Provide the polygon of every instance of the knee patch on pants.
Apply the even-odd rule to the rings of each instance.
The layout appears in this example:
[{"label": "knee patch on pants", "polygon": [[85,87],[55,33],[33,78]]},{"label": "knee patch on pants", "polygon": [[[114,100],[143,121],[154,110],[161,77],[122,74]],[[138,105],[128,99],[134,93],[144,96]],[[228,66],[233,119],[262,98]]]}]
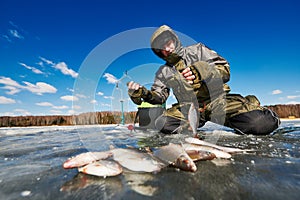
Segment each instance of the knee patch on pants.
[{"label": "knee patch on pants", "polygon": [[264,109],[266,110],[255,110],[248,112],[236,115],[233,117],[229,118],[226,125],[236,130],[241,133],[245,134],[264,135],[269,134],[276,129],[277,129],[280,124],[280,121],[276,113],[268,109]]}]

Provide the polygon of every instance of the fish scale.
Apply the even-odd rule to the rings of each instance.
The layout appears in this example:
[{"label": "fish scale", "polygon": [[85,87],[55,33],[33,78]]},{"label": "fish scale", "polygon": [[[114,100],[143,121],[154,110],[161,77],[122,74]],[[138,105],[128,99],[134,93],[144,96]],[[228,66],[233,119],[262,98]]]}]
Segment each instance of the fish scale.
[{"label": "fish scale", "polygon": [[119,163],[119,164],[128,169],[132,171],[143,172],[153,172],[160,171],[161,168],[164,167],[164,164],[150,154],[149,153],[139,152],[138,150],[130,149],[125,149],[117,148],[119,149],[114,149],[110,151],[113,153],[113,159]]},{"label": "fish scale", "polygon": [[94,162],[89,164],[82,167],[79,167],[78,170],[80,172],[91,175],[107,177],[105,176],[115,176],[121,174],[123,170],[121,166],[116,162],[111,160],[99,160],[101,161]]}]

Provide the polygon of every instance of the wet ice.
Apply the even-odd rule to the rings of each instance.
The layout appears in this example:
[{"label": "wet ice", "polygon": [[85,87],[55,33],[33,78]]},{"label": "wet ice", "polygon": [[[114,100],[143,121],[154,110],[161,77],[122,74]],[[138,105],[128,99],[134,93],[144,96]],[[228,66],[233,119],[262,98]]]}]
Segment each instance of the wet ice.
[{"label": "wet ice", "polygon": [[135,148],[142,149],[148,146],[152,147],[165,145],[171,142],[183,141],[183,137],[179,135],[162,135],[155,131],[130,131],[124,126],[109,125],[49,127],[0,128],[0,164],[1,168],[0,175],[0,199],[17,199],[21,197],[30,197],[30,199],[72,199],[76,198],[105,199],[140,199],[147,195],[157,199],[161,198],[168,199],[175,197],[181,198],[238,199],[264,199],[268,198],[283,199],[297,199],[300,194],[300,170],[300,121],[295,120],[291,121],[283,121],[279,129],[272,134],[267,136],[237,135],[227,128],[212,123],[208,123],[198,131],[206,141],[216,141],[217,145],[245,149],[252,149],[256,151],[235,155],[225,163],[221,160],[197,162],[197,172],[193,173],[178,171],[172,168],[167,168],[156,174],[126,172],[120,176],[107,178],[106,179],[80,174],[75,170],[64,170],[61,165],[67,158],[88,151],[99,151],[106,150],[113,146],[120,148]]}]

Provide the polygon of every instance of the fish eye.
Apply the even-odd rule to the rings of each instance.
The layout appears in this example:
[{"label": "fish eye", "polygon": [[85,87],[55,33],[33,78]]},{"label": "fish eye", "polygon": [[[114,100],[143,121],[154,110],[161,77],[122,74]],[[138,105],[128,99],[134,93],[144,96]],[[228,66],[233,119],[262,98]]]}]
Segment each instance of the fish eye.
[{"label": "fish eye", "polygon": [[186,159],[181,160],[186,164],[188,164],[190,162]]}]

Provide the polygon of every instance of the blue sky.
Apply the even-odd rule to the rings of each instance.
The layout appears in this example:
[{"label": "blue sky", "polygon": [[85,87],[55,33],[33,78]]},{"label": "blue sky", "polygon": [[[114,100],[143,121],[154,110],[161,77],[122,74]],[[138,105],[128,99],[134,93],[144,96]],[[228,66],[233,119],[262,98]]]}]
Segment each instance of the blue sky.
[{"label": "blue sky", "polygon": [[[300,45],[300,3],[296,0],[253,0],[181,1],[174,3],[153,0],[149,1],[93,1],[89,0],[81,1],[61,0],[41,1],[1,0],[0,5],[0,116],[70,114],[91,111],[100,111],[121,110],[120,98],[124,101],[123,105],[125,111],[137,109],[128,99],[125,85],[127,81],[134,80],[143,84],[150,88],[156,70],[163,62],[154,55],[149,48],[150,32],[154,28],[164,24],[171,26],[175,31],[186,35],[194,41],[203,43],[216,51],[230,62],[231,70],[231,79],[229,83],[233,93],[239,93],[243,95],[254,94],[258,96],[263,105],[286,104],[300,103],[300,65],[299,61]],[[142,37],[129,35],[132,33],[136,34],[141,33]],[[173,102],[173,97],[169,98],[168,104]],[[185,41],[183,45],[188,45],[191,41]],[[118,42],[120,38],[124,41]]]}]

